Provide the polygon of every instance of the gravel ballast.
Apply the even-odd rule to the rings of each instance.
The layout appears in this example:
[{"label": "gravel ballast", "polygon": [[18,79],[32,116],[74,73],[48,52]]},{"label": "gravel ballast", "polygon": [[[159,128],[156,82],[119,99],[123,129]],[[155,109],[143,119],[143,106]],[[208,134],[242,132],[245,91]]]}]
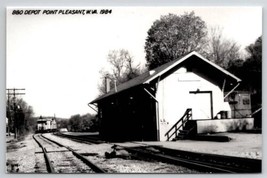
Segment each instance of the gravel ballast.
[{"label": "gravel ballast", "polygon": [[[116,157],[107,158],[105,154],[113,152],[112,144],[105,143],[99,144],[91,144],[81,143],[67,139],[68,138],[59,137],[50,133],[44,134],[44,136],[72,148],[80,154],[85,156],[92,162],[109,173],[174,173],[181,174],[186,173],[193,174],[200,172],[183,167],[149,160],[146,161],[133,158],[125,150],[120,152],[119,151],[121,157]],[[218,154],[241,157],[258,159],[262,159],[262,134],[231,133],[224,133],[233,139],[229,142],[224,143],[216,142],[181,140],[174,142],[133,142],[117,143],[126,146],[157,145],[169,148],[192,151]],[[35,141],[33,140],[32,135],[28,135],[21,141],[7,140],[6,160],[7,166],[6,173],[47,173],[43,154],[41,149]],[[85,167],[73,172],[78,173],[92,173]],[[53,148],[48,147],[48,151],[53,151]],[[67,170],[62,170],[62,172],[72,172]],[[73,162],[69,164],[78,164],[78,162]],[[55,158],[54,162],[57,162]]]},{"label": "gravel ballast", "polygon": [[101,168],[105,170],[109,173],[200,173],[197,171],[193,170],[180,166],[173,165],[159,162],[149,161],[145,161],[132,159],[125,157],[125,159],[120,158],[116,158],[107,159],[104,154],[113,150],[111,144],[104,143],[100,144],[94,144],[90,145],[88,144],[75,142],[70,140],[66,138],[58,137],[54,135],[50,134],[45,134],[45,137],[55,140],[65,145],[73,148],[79,153],[83,155],[97,155],[95,156],[87,156],[87,158]]}]

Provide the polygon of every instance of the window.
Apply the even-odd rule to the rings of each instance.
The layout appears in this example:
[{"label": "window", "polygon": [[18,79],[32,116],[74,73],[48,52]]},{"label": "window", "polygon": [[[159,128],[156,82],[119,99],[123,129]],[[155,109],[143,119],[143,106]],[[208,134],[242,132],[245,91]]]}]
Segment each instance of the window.
[{"label": "window", "polygon": [[243,101],[243,105],[249,105],[250,104],[250,100],[248,98],[244,98]]}]

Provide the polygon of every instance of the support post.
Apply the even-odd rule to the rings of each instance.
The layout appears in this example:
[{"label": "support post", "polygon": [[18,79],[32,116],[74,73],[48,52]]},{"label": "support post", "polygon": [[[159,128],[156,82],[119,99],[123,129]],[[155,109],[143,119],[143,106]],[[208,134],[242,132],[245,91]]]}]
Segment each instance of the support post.
[{"label": "support post", "polygon": [[151,94],[148,90],[144,88],[145,92],[149,94],[156,102],[155,105],[156,103],[156,125],[157,129],[156,127],[157,133],[157,140],[159,141],[160,140],[159,135],[159,115],[158,111],[159,113],[158,109],[159,111],[158,104],[158,100],[152,95],[154,94]]},{"label": "support post", "polygon": [[232,93],[240,84],[239,82],[233,89],[224,96],[224,99]]}]

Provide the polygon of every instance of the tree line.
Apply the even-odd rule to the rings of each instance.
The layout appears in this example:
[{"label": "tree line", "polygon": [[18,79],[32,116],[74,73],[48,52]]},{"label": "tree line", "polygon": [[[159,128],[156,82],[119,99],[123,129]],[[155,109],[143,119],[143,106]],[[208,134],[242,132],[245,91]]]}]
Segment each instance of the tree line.
[{"label": "tree line", "polygon": [[79,115],[81,114],[77,114],[72,116],[68,119],[64,119],[56,118],[58,129],[61,128],[66,128],[69,130],[67,131],[78,132],[97,132],[99,127],[98,119],[96,116],[96,115],[89,114]]},{"label": "tree line", "polygon": [[[34,117],[34,111],[32,106],[28,105],[28,103],[21,98],[9,98],[10,101],[7,101],[6,110],[6,117],[8,121],[7,125],[7,129],[6,131],[8,134],[13,133],[15,134],[15,138],[21,139],[22,138],[26,135],[30,133],[35,133],[35,132],[37,128],[37,122],[39,118],[40,117]],[[70,131],[77,132],[81,132],[85,131],[94,132],[98,131],[99,124],[98,123],[98,119],[95,115],[89,114],[79,115],[81,114],[76,114],[67,119],[60,118],[56,118],[57,128],[66,128]]]},{"label": "tree line", "polygon": [[16,138],[20,138],[27,134],[27,133],[34,132],[36,127],[36,119],[32,118],[34,114],[33,107],[29,105],[21,98],[8,98],[9,101],[7,101],[6,109],[7,127],[7,134],[14,133]]}]

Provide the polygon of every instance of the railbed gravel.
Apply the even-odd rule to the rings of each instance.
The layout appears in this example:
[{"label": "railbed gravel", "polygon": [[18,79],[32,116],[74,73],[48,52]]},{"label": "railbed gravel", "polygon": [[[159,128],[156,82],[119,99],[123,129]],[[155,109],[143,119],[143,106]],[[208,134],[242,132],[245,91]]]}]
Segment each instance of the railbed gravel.
[{"label": "railbed gravel", "polygon": [[55,170],[55,173],[94,173],[94,171],[79,159],[74,156],[71,151],[70,151],[63,147],[61,147],[49,141],[45,140],[44,141],[42,137],[41,140],[41,142],[44,147],[46,148],[48,156]]},{"label": "railbed gravel", "polygon": [[95,173],[90,168],[77,158],[74,158],[74,155],[70,152],[63,152],[60,154],[56,153],[48,153],[49,158],[53,165],[56,173]]},{"label": "railbed gravel", "polygon": [[24,140],[19,141],[15,141],[10,139],[10,141],[6,143],[7,148],[6,153],[6,172],[9,173],[33,173],[35,172],[36,160],[35,152],[38,151],[36,145],[38,146],[32,138],[32,135],[28,135]]},{"label": "railbed gravel", "polygon": [[100,144],[91,144],[93,145],[83,143],[79,143],[75,141],[70,140],[66,138],[59,137],[52,134],[44,134],[45,137],[52,139],[64,145],[72,148],[82,155],[94,155],[92,156],[86,156],[90,161],[94,163],[101,168],[105,170],[109,173],[200,173],[197,171],[193,170],[180,166],[159,162],[151,161],[147,161],[131,159],[113,158],[107,159],[105,156],[105,152],[112,152],[111,144],[104,143]]},{"label": "railbed gravel", "polygon": [[[98,164],[102,168],[111,173],[127,173],[125,172],[134,173],[198,173],[197,171],[191,170],[181,167],[158,162],[150,162],[146,161],[121,159],[118,158],[106,159],[104,153],[112,151],[110,144],[91,145],[75,142],[65,138],[57,137],[51,134],[45,134],[45,136],[53,138],[65,145],[73,148],[81,154],[87,155],[88,159]],[[17,141],[13,140],[13,136],[7,136],[6,139],[6,173],[47,173],[43,154],[41,152],[42,150],[32,138],[32,135],[28,135],[24,140]],[[255,134],[237,134],[227,133],[227,135],[234,139],[227,144],[222,143],[198,142],[181,141],[175,145],[177,149],[182,149],[201,152],[208,149],[212,153],[218,153],[223,155],[225,150],[229,155],[259,159],[262,159],[261,145],[262,136]],[[160,145],[163,143],[157,142],[151,142],[152,145]],[[133,146],[136,144],[132,142],[124,146]],[[173,143],[166,142],[165,144],[171,147]],[[250,143],[248,146],[248,135],[250,139]],[[11,165],[16,165],[12,171]],[[141,143],[136,142],[140,145]]]}]

